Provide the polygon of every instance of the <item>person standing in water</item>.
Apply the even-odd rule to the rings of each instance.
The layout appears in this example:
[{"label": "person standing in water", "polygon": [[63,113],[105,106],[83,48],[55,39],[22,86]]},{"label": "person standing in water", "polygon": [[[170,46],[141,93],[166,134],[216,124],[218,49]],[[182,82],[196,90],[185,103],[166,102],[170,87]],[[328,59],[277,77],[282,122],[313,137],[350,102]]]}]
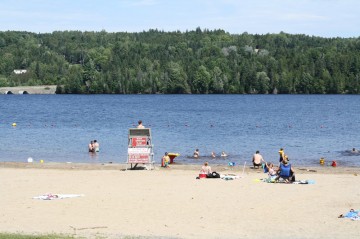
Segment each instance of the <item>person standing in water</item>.
[{"label": "person standing in water", "polygon": [[95,152],[94,146],[94,142],[92,140],[88,146],[88,151],[91,152]]},{"label": "person standing in water", "polygon": [[99,152],[99,142],[98,144],[97,140],[92,141],[94,142],[93,146],[94,150],[94,152]]},{"label": "person standing in water", "polygon": [[199,158],[200,156],[199,149],[196,149],[193,154],[194,159],[195,158]]}]

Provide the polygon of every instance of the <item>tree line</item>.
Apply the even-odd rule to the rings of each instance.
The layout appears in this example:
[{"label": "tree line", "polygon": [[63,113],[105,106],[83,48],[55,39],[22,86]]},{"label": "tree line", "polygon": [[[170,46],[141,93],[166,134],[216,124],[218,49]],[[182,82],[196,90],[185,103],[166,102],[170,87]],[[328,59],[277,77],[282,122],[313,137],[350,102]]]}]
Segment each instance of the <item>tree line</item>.
[{"label": "tree line", "polygon": [[[281,32],[277,34],[231,34],[221,30],[210,30],[198,28],[196,30],[183,32],[178,31],[166,32],[155,29],[136,33],[119,32],[113,33],[107,32],[57,31],[50,33],[38,33],[11,31],[0,32],[0,87],[9,86],[29,86],[50,84],[57,85],[57,93],[76,94],[248,94],[360,94],[360,38],[327,38]],[[13,72],[22,69],[27,71],[21,74]]]}]

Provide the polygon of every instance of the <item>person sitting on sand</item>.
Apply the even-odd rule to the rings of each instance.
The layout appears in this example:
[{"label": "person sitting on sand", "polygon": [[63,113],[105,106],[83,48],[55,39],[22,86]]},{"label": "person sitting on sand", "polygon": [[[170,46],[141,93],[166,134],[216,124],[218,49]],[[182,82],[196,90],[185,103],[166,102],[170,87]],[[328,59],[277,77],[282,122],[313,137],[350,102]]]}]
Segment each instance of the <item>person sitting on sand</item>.
[{"label": "person sitting on sand", "polygon": [[277,173],[274,167],[273,163],[269,162],[265,164],[265,168],[266,167],[268,172],[268,176],[271,178],[272,177],[277,176]]},{"label": "person sitting on sand", "polygon": [[262,167],[262,162],[266,163],[265,162],[265,161],[259,151],[257,150],[255,154],[253,156],[252,160],[254,168],[254,169],[256,168],[258,169],[261,165]]},{"label": "person sitting on sand", "polygon": [[277,181],[282,178],[283,179],[284,179],[286,183],[293,182],[295,181],[295,172],[292,168],[291,164],[289,164],[287,159],[284,159],[280,164],[279,168],[277,172],[278,175],[275,180]]},{"label": "person sitting on sand", "polygon": [[199,158],[200,156],[199,149],[196,149],[193,154],[194,159],[195,158]]},{"label": "person sitting on sand", "polygon": [[88,151],[91,152],[95,152],[94,143],[92,140],[88,146]]},{"label": "person sitting on sand", "polygon": [[201,169],[200,174],[204,174],[208,175],[212,174],[212,172],[211,168],[208,163],[209,162],[205,162]]},{"label": "person sitting on sand", "polygon": [[360,220],[360,210],[349,209],[351,210],[345,214],[341,214],[337,217],[340,218],[350,218],[354,220]]}]

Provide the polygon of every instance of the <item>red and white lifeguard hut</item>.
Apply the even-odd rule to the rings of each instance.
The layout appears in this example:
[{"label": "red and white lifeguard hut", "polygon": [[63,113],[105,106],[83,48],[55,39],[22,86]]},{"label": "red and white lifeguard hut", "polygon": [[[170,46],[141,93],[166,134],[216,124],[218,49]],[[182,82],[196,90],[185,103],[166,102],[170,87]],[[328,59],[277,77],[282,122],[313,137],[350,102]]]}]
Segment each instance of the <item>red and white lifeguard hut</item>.
[{"label": "red and white lifeguard hut", "polygon": [[130,168],[132,169],[137,168],[138,164],[142,164],[149,165],[153,167],[154,161],[153,145],[152,144],[151,129],[149,128],[137,129],[139,128],[130,128],[128,136],[128,154],[127,163],[131,165]]}]

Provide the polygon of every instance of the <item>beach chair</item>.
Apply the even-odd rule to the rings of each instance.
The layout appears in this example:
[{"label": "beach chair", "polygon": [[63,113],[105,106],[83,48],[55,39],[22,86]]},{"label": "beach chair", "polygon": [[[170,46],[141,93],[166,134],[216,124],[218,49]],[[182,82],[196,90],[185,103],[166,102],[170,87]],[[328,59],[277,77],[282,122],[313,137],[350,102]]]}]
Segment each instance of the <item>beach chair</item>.
[{"label": "beach chair", "polygon": [[291,170],[291,164],[282,164],[281,162],[279,169],[280,172],[279,173],[276,179],[277,182],[280,179],[282,179],[286,181],[293,181],[293,176]]}]

